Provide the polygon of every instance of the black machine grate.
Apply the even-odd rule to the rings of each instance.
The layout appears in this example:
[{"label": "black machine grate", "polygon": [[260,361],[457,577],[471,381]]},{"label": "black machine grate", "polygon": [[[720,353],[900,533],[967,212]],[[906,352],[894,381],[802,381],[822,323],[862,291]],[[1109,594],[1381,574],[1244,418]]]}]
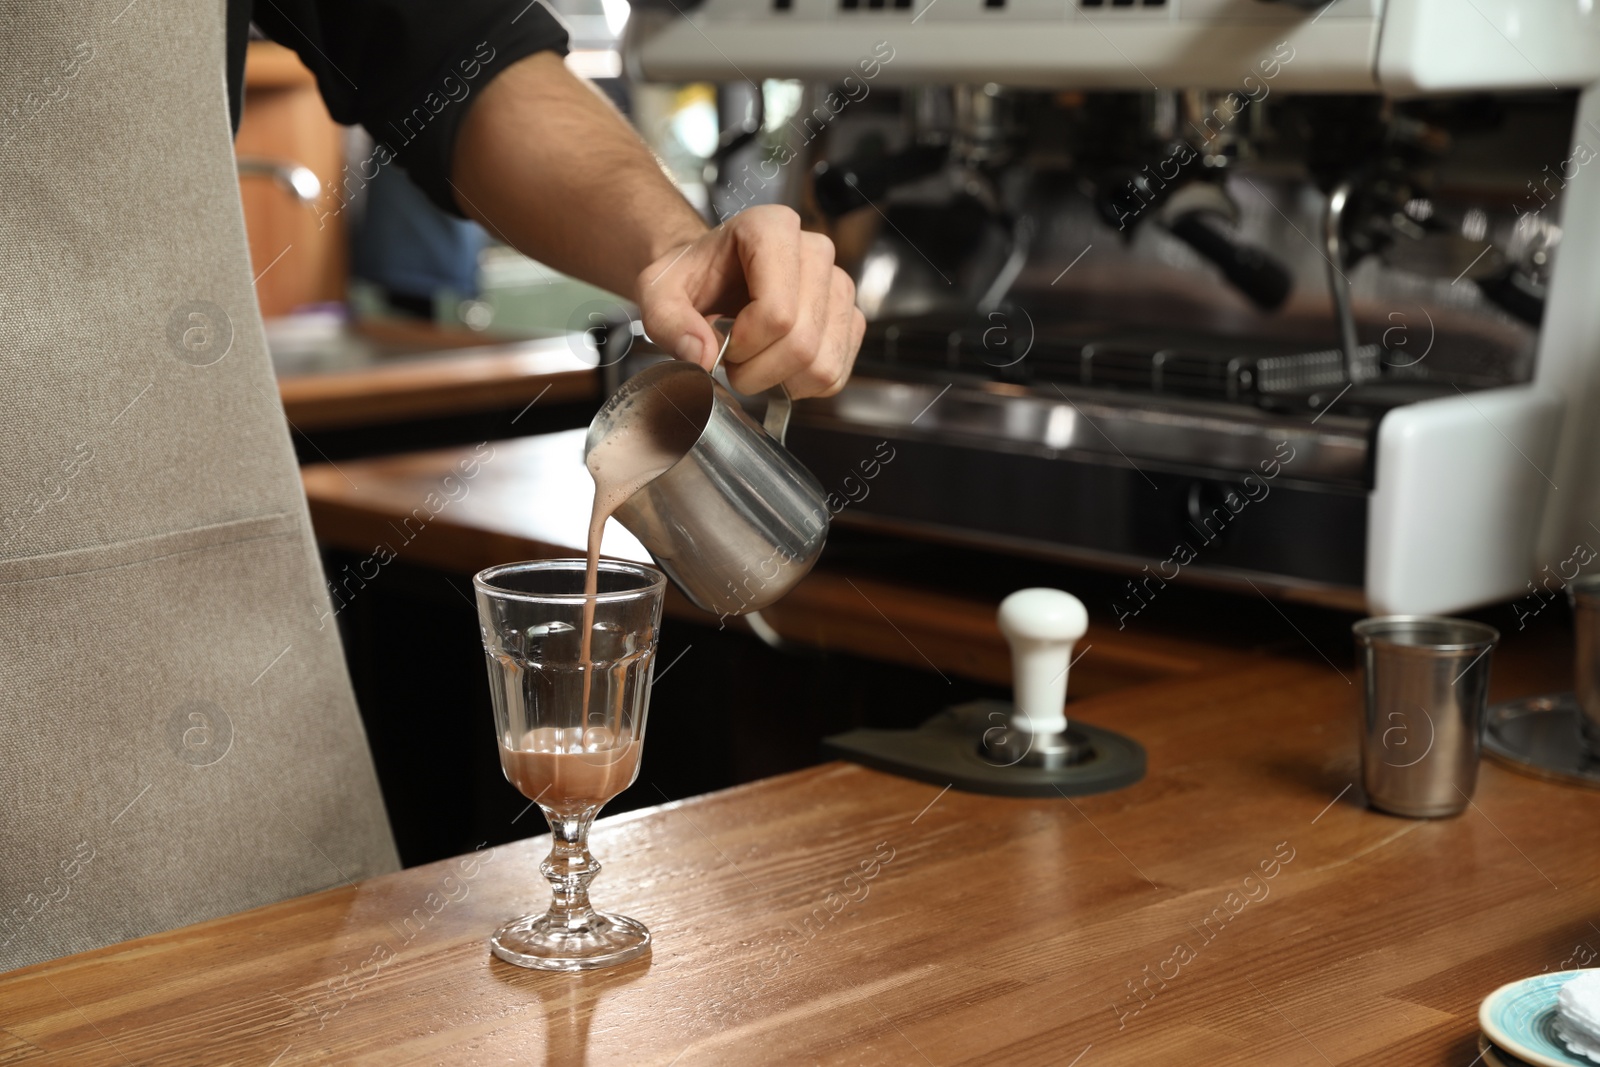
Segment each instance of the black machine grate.
[{"label": "black machine grate", "polygon": [[[1342,351],[1330,347],[1311,350],[1285,342],[1140,334],[1097,323],[1076,323],[1069,329],[1032,330],[980,319],[965,323],[933,318],[871,325],[857,364],[862,371],[880,376],[938,377],[963,376],[1022,384],[1057,384],[1093,388],[1271,405],[1276,399],[1341,388],[1348,383]],[[1357,384],[1400,378],[1415,380],[1428,376],[1385,359],[1385,350],[1369,343],[1357,349],[1354,371]]]}]

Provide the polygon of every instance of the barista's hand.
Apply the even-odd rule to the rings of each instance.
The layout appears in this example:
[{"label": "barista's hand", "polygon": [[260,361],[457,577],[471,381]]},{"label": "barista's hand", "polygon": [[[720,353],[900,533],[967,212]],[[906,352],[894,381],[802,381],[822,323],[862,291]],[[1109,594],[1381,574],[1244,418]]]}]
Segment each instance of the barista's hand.
[{"label": "barista's hand", "polygon": [[664,350],[710,370],[722,341],[709,324],[724,314],[736,316],[732,336],[724,361],[732,386],[741,393],[755,394],[782,382],[794,398],[837,394],[847,380],[865,330],[865,318],[855,305],[855,287],[846,273],[834,265],[834,244],[824,235],[801,231],[799,216],[786,206],[752,206],[689,243],[670,249],[640,274],[636,289],[647,335]]}]

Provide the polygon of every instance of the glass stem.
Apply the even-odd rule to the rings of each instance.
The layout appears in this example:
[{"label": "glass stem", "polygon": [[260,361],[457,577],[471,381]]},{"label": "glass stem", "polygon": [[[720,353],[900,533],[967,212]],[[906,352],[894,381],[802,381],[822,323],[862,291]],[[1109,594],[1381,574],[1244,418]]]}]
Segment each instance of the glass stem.
[{"label": "glass stem", "polygon": [[587,808],[578,813],[561,813],[545,808],[544,813],[552,832],[551,854],[541,863],[541,871],[551,884],[553,898],[546,918],[574,932],[586,928],[594,921],[595,913],[589,901],[588,886],[601,870],[601,865],[589,851],[587,843],[588,834],[597,809]]}]

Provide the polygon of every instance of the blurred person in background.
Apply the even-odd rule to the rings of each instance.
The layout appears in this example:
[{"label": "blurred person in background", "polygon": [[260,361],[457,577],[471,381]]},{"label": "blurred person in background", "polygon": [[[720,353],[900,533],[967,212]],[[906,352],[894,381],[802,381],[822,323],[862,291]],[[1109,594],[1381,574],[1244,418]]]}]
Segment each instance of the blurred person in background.
[{"label": "blurred person in background", "polygon": [[721,314],[737,315],[727,358],[733,386],[755,393],[782,382],[798,397],[833,394],[846,381],[865,327],[849,277],[835,265],[831,241],[801,230],[796,213],[781,206],[751,207],[711,230],[670,182],[649,150],[607,99],[565,67],[567,32],[542,3],[465,0],[447,5],[422,2],[336,3],[331,0],[228,0],[229,76],[236,125],[249,23],[294,50],[311,70],[335,120],[364,126],[375,142],[371,157],[346,170],[355,182],[369,181],[384,167],[398,164],[439,209],[476,220],[492,235],[533,258],[638,303],[647,335],[666,352],[709,368],[720,345],[708,322]]}]

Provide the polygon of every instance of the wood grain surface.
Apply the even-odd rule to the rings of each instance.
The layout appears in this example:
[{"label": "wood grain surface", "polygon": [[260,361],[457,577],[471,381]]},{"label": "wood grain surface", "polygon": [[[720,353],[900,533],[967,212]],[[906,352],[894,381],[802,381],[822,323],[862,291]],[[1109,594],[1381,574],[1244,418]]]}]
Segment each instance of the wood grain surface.
[{"label": "wood grain surface", "polygon": [[309,374],[280,374],[279,387],[288,420],[300,431],[335,429],[512,407],[536,402],[548,405],[594,400],[597,404],[601,394],[598,370],[575,356],[563,339],[511,343],[432,355],[401,358],[346,370]]},{"label": "wood grain surface", "polygon": [[315,88],[315,77],[290,48],[269,41],[259,40],[248,43],[245,72],[245,83],[247,88],[279,89],[303,86]]},{"label": "wood grain surface", "polygon": [[305,166],[315,174],[322,187],[316,204],[305,204],[268,177],[247,176],[239,183],[257,297],[263,316],[284,315],[305,304],[343,300],[348,272],[348,214],[338,210],[338,200],[330,190],[339,181],[344,162],[344,131],[330,116],[310,72],[290,49],[269,41],[249,42],[245,68],[245,100],[235,144],[236,155]]},{"label": "wood grain surface", "polygon": [[[364,553],[395,537],[395,527],[427,502],[453,497],[421,536],[406,545],[407,560],[465,574],[511,560],[582,556],[594,486],[582,462],[583,429],[491,443],[492,455],[470,482],[462,484],[461,466],[478,455],[475,449],[446,450],[302,468],[317,538],[325,545]],[[990,684],[1011,684],[1010,652],[995,622],[997,602],[834,568],[823,564],[762,616],[787,640],[926,670],[937,662],[940,670]],[[1215,643],[1149,633],[1122,632],[1102,620],[1092,621],[1081,647],[1093,646],[1094,655],[1073,669],[1073,694],[1085,696],[1130,684],[1189,673],[1227,669],[1239,654]],[[602,549],[608,556],[642,562],[650,560],[642,545],[614,521],[607,526]],[[669,586],[668,614],[715,625],[717,619],[698,610]]]},{"label": "wood grain surface", "polygon": [[[1080,702],[1078,716],[1134,735],[1149,750],[1148,778],[1121,792],[1069,801],[981,798],[838,763],[601,822],[592,846],[606,867],[594,886],[597,903],[645,920],[656,936],[651,956],[608,972],[577,976],[522,971],[491,958],[484,940],[499,922],[548,899],[537,871],[542,837],[0,976],[0,1062],[26,1064],[657,1064],[913,1064],[917,1065],[1354,1064],[1455,1065],[1474,1062],[1477,1002],[1503,981],[1595,960],[1600,793],[1534,780],[1485,763],[1472,809],[1456,819],[1414,822],[1365,810],[1355,778],[1353,689],[1332,666],[1307,658],[1247,657],[1228,672],[1152,683]],[[1499,654],[1497,697],[1565,683],[1562,652],[1513,642]]]}]

